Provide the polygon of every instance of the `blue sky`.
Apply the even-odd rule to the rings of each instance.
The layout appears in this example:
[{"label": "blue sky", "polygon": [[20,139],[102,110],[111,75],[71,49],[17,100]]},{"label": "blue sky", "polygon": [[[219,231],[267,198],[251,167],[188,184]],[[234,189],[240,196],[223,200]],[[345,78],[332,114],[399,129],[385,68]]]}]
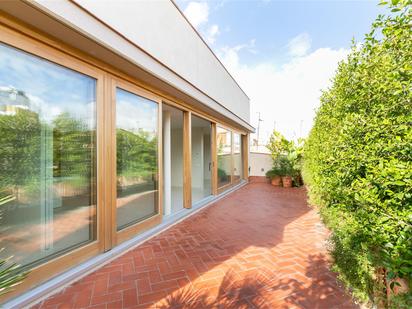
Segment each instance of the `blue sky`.
[{"label": "blue sky", "polygon": [[244,53],[243,60],[247,62],[257,62],[261,59],[271,59],[277,62],[285,61],[287,57],[287,43],[291,38],[303,33],[309,33],[312,39],[312,49],[328,46],[332,48],[349,47],[352,37],[361,39],[364,33],[368,31],[371,23],[382,9],[376,5],[377,1],[242,1],[229,1],[220,6],[215,1],[211,1],[211,6],[209,22],[213,24],[218,24],[222,30],[216,41],[216,47],[223,45],[235,45],[247,40],[255,39],[255,47],[258,53],[254,55]]},{"label": "blue sky", "polygon": [[251,124],[257,127],[257,113],[262,112],[261,137],[263,143],[275,127],[291,138],[308,135],[315,109],[319,106],[320,89],[326,89],[339,61],[345,58],[351,45],[351,40],[362,41],[364,34],[369,32],[371,24],[378,14],[385,12],[385,8],[378,6],[378,1],[279,1],[272,0],[240,1],[199,1],[177,0],[177,4],[201,34],[251,99]]},{"label": "blue sky", "polygon": [[[64,112],[68,112],[74,117],[88,122],[91,127],[95,126],[95,99],[96,80],[90,77],[19,50],[0,43],[0,89],[11,88],[25,92],[26,96],[30,99],[30,109],[39,114],[41,120],[50,123],[59,115]],[[3,103],[4,102],[0,102],[0,107]]]}]

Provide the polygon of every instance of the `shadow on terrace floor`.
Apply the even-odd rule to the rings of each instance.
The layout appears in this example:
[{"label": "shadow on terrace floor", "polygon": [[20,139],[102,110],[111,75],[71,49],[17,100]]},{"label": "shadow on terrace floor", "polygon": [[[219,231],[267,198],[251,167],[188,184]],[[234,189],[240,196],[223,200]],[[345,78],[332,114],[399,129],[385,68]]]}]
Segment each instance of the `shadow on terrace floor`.
[{"label": "shadow on terrace floor", "polygon": [[[287,308],[288,304],[306,308],[321,308],[325,298],[329,301],[328,290],[336,296],[339,289],[333,276],[327,268],[325,260],[321,254],[324,250],[321,245],[326,235],[314,210],[307,206],[305,189],[301,188],[284,189],[275,188],[268,184],[252,183],[231,194],[195,215],[162,233],[41,303],[39,307],[63,304],[78,308],[99,305],[107,305],[116,308],[136,307],[147,308],[153,306],[166,308],[195,302],[207,308],[218,305],[222,308],[265,308],[265,303],[270,303],[270,308]],[[337,301],[342,305],[348,299],[339,297]]]},{"label": "shadow on terrace floor", "polygon": [[[334,308],[360,308],[354,305],[349,297],[343,294],[341,288],[331,285],[330,282],[335,279],[329,273],[327,259],[321,254],[309,256],[309,265],[306,272],[306,276],[311,279],[310,283],[304,283],[296,279],[286,279],[278,280],[275,278],[269,278],[258,273],[254,275],[250,275],[242,280],[236,280],[234,273],[230,271],[226,273],[220,285],[217,295],[212,296],[206,291],[195,291],[188,288],[179,290],[167,296],[162,302],[158,304],[158,308],[165,309],[170,308],[174,309],[195,308],[213,309],[218,308],[234,309],[243,308],[309,308],[313,309]],[[282,299],[282,294],[287,296]]]}]

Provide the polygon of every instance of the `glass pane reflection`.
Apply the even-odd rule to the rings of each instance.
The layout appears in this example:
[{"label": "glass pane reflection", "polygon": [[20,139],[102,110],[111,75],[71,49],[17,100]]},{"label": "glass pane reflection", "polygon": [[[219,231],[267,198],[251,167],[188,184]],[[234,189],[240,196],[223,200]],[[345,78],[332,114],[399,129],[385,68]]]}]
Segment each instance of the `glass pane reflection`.
[{"label": "glass pane reflection", "polygon": [[231,135],[231,131],[224,129],[220,127],[217,127],[217,144],[218,166],[218,188],[231,183],[232,171],[232,152]]},{"label": "glass pane reflection", "polygon": [[233,136],[233,159],[234,161],[233,180],[237,182],[240,181],[241,177],[243,177],[242,150],[241,152],[242,146],[241,134],[234,133]]},{"label": "glass pane reflection", "polygon": [[96,238],[96,176],[95,161],[96,149],[95,144],[96,122],[96,80],[90,77],[0,43],[0,244],[0,248],[6,248],[0,255],[5,256],[14,255],[14,261],[23,265],[33,265],[92,241]]},{"label": "glass pane reflection", "polygon": [[212,171],[211,138],[211,123],[208,121],[194,115],[192,115],[191,128],[192,164],[192,202],[195,203],[211,195],[212,191],[211,185]]},{"label": "glass pane reflection", "polygon": [[158,196],[158,170],[157,166],[158,154],[158,107],[157,103],[121,89],[117,87],[116,94],[116,122],[117,166],[117,229],[119,230],[137,222],[152,216],[158,212],[157,206]]}]

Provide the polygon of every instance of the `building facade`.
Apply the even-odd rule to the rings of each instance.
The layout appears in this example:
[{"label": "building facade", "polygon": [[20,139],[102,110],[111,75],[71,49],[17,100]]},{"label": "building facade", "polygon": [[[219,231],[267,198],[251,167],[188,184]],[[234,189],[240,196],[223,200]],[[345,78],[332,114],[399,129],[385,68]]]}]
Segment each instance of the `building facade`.
[{"label": "building facade", "polygon": [[29,271],[27,279],[12,292],[0,297],[0,302],[13,306],[25,305],[80,277],[132,247],[143,239],[192,213],[196,210],[244,184],[248,180],[249,134],[253,129],[249,123],[249,99],[236,82],[172,1],[112,1],[70,0],[50,1],[1,1],[0,6],[0,210],[0,227],[1,257],[13,256],[13,260]]}]

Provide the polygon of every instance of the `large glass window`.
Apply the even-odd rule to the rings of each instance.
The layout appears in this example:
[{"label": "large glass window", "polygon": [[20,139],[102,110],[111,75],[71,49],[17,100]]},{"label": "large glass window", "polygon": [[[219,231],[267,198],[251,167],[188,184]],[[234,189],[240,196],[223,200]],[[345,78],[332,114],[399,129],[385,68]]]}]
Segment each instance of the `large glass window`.
[{"label": "large glass window", "polygon": [[96,239],[96,137],[96,80],[90,77],[0,43],[0,248],[6,248],[0,255],[5,256],[14,256],[14,261],[26,266],[35,264],[90,242]]},{"label": "large glass window", "polygon": [[119,230],[152,216],[158,212],[158,138],[158,104],[152,101],[127,91],[117,88],[116,91],[116,106],[117,172],[117,229]]},{"label": "large glass window", "polygon": [[238,182],[243,176],[243,169],[242,148],[242,143],[241,134],[235,133],[233,133],[233,159],[234,163],[233,176],[233,180]]},{"label": "large glass window", "polygon": [[218,188],[231,183],[232,171],[232,150],[231,135],[231,131],[225,129],[217,126],[217,145],[218,167]]},{"label": "large glass window", "polygon": [[192,202],[195,203],[211,195],[211,171],[212,167],[211,152],[211,123],[208,121],[194,115],[192,115],[191,125],[192,167]]},{"label": "large glass window", "polygon": [[163,175],[164,179],[163,204],[164,214],[169,215],[177,212],[183,209],[183,128],[183,112],[180,110],[169,105],[163,104],[162,108],[163,116]]}]

